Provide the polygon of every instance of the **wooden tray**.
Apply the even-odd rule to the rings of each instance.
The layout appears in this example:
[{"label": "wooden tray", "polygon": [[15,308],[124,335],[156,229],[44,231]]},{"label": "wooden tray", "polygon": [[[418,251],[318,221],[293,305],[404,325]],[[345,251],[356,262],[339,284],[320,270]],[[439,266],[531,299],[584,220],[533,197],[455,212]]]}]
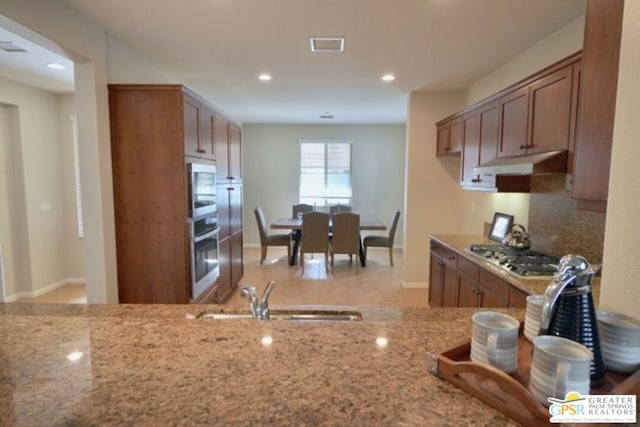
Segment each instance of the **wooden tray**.
[{"label": "wooden tray", "polygon": [[[507,374],[489,365],[470,361],[471,342],[468,341],[438,353],[434,358],[433,374],[448,381],[461,388],[473,396],[493,407],[509,417],[526,426],[538,426],[543,422],[548,424],[550,416],[548,408],[542,405],[531,393],[528,389],[533,344],[523,336],[521,326],[521,332],[518,343],[518,367],[516,372],[512,374]],[[621,395],[638,394],[640,390],[640,370],[630,375],[622,375],[607,371],[603,385],[591,388],[590,394],[612,394]],[[578,424],[583,427],[591,424]]]}]

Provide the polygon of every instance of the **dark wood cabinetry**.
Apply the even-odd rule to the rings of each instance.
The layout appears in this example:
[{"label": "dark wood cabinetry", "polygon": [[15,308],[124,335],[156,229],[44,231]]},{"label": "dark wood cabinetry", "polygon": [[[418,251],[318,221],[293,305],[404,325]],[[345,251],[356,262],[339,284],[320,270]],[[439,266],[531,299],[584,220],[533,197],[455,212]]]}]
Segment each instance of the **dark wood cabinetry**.
[{"label": "dark wood cabinetry", "polygon": [[220,303],[226,300],[237,286],[243,275],[243,259],[242,204],[242,183],[230,183],[217,186],[218,219],[220,228],[219,239],[219,255],[222,260],[220,275],[218,279],[218,287],[216,292],[215,301]]},{"label": "dark wood cabinetry", "polygon": [[528,141],[529,95],[529,87],[524,87],[500,98],[499,105],[499,141],[498,156],[502,157],[520,155],[524,154],[524,148]]},{"label": "dark wood cabinetry", "polygon": [[567,157],[572,158],[580,88],[581,52],[568,57],[521,81],[437,123],[438,129],[437,150],[438,156],[447,155],[448,141],[459,132],[453,130],[456,123],[461,123],[462,145],[461,185],[466,189],[481,190],[495,186],[494,177],[489,177],[483,181],[482,177],[474,174],[474,168],[498,157],[509,157],[556,151],[571,151]]},{"label": "dark wood cabinetry", "polygon": [[462,151],[462,120],[459,116],[453,119],[443,122],[437,124],[437,156],[447,156],[460,155]]},{"label": "dark wood cabinetry", "polygon": [[[124,303],[182,303],[215,301],[219,292],[214,282],[195,302],[191,300],[191,260],[189,224],[187,163],[195,159],[199,162],[213,164],[216,113],[205,101],[181,85],[109,85],[109,96],[118,275],[119,302]],[[240,254],[226,265],[222,259],[221,269],[242,271],[241,241],[242,227],[242,196],[233,199],[233,208],[228,210],[233,219],[226,219],[240,235]]]},{"label": "dark wood cabinetry", "polygon": [[433,307],[443,307],[452,306],[457,299],[457,292],[456,288],[457,276],[457,257],[456,253],[442,246],[432,242],[431,249],[431,264],[429,294],[429,304]]},{"label": "dark wood cabinetry", "polygon": [[243,259],[242,204],[242,175],[241,158],[242,154],[241,145],[241,132],[239,127],[218,115],[215,122],[216,167],[218,184],[216,194],[220,232],[219,236],[221,257],[225,260],[225,268],[221,269],[215,301],[219,303],[224,302],[238,285],[243,275]]},{"label": "dark wood cabinetry", "polygon": [[578,208],[589,210],[606,211],[615,108],[623,8],[624,0],[589,0],[587,4],[583,50],[582,83],[579,114],[576,133],[575,154],[572,197],[576,199]]},{"label": "dark wood cabinetry", "polygon": [[429,304],[433,307],[513,307],[522,308],[526,306],[526,294],[499,277],[452,250],[432,240],[430,257],[431,265],[429,291]]},{"label": "dark wood cabinetry", "polygon": [[500,136],[499,157],[504,157],[529,154],[568,149],[570,132],[571,114],[578,106],[572,106],[572,92],[573,68],[570,64],[523,87],[505,96],[500,99]]},{"label": "dark wood cabinetry", "polygon": [[211,160],[215,159],[214,141],[213,139],[214,113],[209,107],[196,99],[184,93],[184,129],[185,139],[184,154],[187,156]]},{"label": "dark wood cabinetry", "polygon": [[464,187],[488,187],[493,185],[492,181],[483,181],[482,177],[474,173],[474,168],[497,157],[498,131],[498,104],[496,100],[479,106],[464,114],[462,118],[463,122],[463,145],[461,175],[461,185]]}]

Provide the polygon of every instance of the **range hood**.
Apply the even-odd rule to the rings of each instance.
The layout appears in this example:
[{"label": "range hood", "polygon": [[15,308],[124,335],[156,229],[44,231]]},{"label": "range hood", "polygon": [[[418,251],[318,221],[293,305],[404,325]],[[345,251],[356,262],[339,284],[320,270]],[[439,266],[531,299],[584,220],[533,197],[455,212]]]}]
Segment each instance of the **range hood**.
[{"label": "range hood", "polygon": [[479,176],[480,180],[483,184],[483,191],[502,192],[530,192],[532,176],[546,174],[565,174],[567,171],[567,160],[568,156],[567,151],[553,151],[551,152],[541,153],[522,156],[508,157],[497,158],[479,166],[474,169],[474,175]]}]

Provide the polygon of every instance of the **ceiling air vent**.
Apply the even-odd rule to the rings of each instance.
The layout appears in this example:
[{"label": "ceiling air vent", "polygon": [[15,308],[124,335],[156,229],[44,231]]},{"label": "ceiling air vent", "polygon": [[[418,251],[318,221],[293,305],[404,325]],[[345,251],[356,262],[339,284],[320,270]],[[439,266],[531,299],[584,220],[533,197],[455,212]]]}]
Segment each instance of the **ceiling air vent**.
[{"label": "ceiling air vent", "polygon": [[27,52],[26,50],[15,45],[10,41],[0,41],[0,49],[1,49],[8,52]]},{"label": "ceiling air vent", "polygon": [[345,39],[342,37],[310,37],[310,43],[311,51],[316,52],[343,52],[344,50]]}]

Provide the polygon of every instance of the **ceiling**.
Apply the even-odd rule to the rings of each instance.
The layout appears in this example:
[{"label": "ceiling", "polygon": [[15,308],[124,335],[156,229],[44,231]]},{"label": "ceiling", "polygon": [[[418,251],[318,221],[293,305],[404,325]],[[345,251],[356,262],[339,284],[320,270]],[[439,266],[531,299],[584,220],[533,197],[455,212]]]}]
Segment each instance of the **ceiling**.
[{"label": "ceiling", "polygon": [[[245,123],[405,123],[408,93],[417,90],[444,90],[464,87],[582,14],[585,9],[585,0],[189,0],[66,0],[135,52],[209,100],[233,119]],[[310,52],[309,37],[341,36],[345,38],[345,52]],[[381,75],[392,72],[396,78],[393,82],[382,82]],[[272,81],[259,81],[258,75],[265,72],[272,74]],[[321,119],[320,115],[331,115],[334,119]]]}]

